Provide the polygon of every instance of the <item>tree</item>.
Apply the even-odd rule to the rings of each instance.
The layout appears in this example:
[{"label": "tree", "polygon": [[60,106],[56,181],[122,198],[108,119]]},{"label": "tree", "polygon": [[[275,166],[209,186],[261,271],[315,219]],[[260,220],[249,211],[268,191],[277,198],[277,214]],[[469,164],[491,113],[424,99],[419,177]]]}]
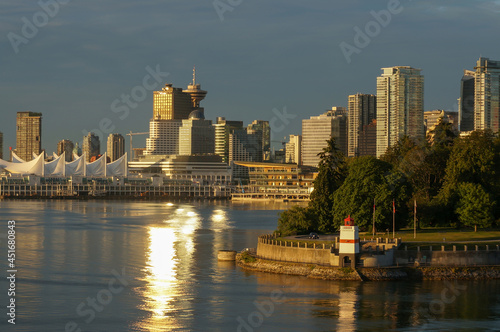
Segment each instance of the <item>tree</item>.
[{"label": "tree", "polygon": [[[451,152],[445,171],[445,176],[443,186],[439,193],[439,202],[449,211],[456,211],[459,196],[458,189],[461,183],[470,183],[480,185],[486,193],[490,194],[493,201],[500,199],[500,141],[496,135],[490,130],[483,131],[473,131],[469,137],[457,139]],[[495,213],[498,219],[500,211],[497,209]]]},{"label": "tree", "polygon": [[316,231],[317,227],[316,217],[311,209],[298,206],[293,206],[293,207],[280,213],[279,216],[277,233],[278,231],[283,236],[302,234],[306,234],[311,232]]},{"label": "tree", "polygon": [[480,184],[468,183],[461,183],[458,187],[458,203],[455,211],[456,211],[460,223],[466,226],[474,226],[476,232],[478,226],[485,228],[491,226],[494,221],[493,210],[495,203],[487,192],[483,188]]},{"label": "tree", "polygon": [[353,159],[349,164],[347,170],[348,175],[340,188],[335,192],[333,201],[334,201],[332,213],[334,222],[334,227],[337,228],[341,225],[344,218],[351,215],[360,229],[367,230],[372,229],[373,211],[373,205],[376,204],[375,215],[376,228],[381,229],[392,228],[392,201],[395,200],[397,207],[399,226],[402,220],[406,224],[408,212],[406,208],[406,203],[408,196],[406,182],[400,173],[393,173],[391,165],[388,163],[370,156],[366,156]]},{"label": "tree", "polygon": [[327,146],[318,155],[320,158],[318,175],[314,182],[314,189],[311,195],[311,199],[309,206],[318,218],[318,231],[326,233],[334,231],[332,210],[333,204],[333,195],[336,189],[340,187],[345,177],[345,157],[335,144],[335,138],[332,138],[327,141]]}]

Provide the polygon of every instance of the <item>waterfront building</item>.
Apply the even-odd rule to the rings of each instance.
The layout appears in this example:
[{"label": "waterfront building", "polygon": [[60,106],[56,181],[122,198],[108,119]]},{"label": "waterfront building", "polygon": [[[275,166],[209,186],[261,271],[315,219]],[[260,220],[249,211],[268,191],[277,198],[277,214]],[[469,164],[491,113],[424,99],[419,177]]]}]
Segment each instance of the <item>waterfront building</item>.
[{"label": "waterfront building", "polygon": [[465,132],[474,130],[474,115],[475,73],[474,71],[464,70],[464,74],[461,80],[459,104],[459,115],[458,124],[459,130]]},{"label": "waterfront building", "polygon": [[195,110],[189,115],[189,119],[182,120],[182,125],[179,129],[179,155],[214,154],[215,144],[215,131],[211,120],[205,120],[204,113],[200,110]]},{"label": "waterfront building", "polygon": [[67,139],[62,139],[64,140],[59,141],[57,145],[57,155],[59,156],[64,153],[65,153],[65,162],[69,162],[73,160],[73,155],[74,145],[72,141]]},{"label": "waterfront building", "polygon": [[285,162],[288,163],[294,163],[300,165],[301,165],[301,152],[302,136],[300,135],[290,135],[289,140],[286,144],[285,149]]},{"label": "waterfront building", "polygon": [[[347,157],[353,157],[362,156],[361,151],[359,150],[368,151],[364,148],[360,148],[361,138],[362,136],[364,140],[363,143],[367,144],[366,139],[370,136],[364,132],[376,117],[376,96],[369,94],[362,94],[358,93],[358,94],[348,96],[348,148]],[[376,136],[373,143],[376,144]]]},{"label": "waterfront building", "polygon": [[120,134],[109,134],[107,141],[107,155],[110,159],[111,163],[112,162],[118,159],[125,154],[125,142],[124,137]]},{"label": "waterfront building", "polygon": [[222,162],[222,157],[215,155],[205,155],[189,156],[185,155],[181,156],[165,155],[161,156],[146,156],[136,161],[135,160],[128,163],[128,169],[131,174],[137,174],[142,176],[159,175],[163,176],[171,180],[185,180],[191,183],[196,182],[224,184],[230,184],[232,179],[231,170],[227,163]]},{"label": "waterfront building", "polygon": [[319,116],[313,116],[308,119],[302,120],[302,145],[301,149],[302,160],[302,164],[308,166],[317,167],[319,162],[318,152],[319,154],[327,144],[326,142],[332,137],[336,139],[336,144],[340,151],[345,155],[347,152],[347,112],[345,108],[336,107]]},{"label": "waterfront building", "polygon": [[90,162],[91,158],[100,155],[100,141],[99,137],[92,132],[89,132],[88,135],[84,136],[82,146],[83,144],[82,150],[87,162]]},{"label": "waterfront building", "polygon": [[304,166],[301,167],[295,163],[284,163],[254,162],[236,161],[236,165],[247,168],[249,176],[248,185],[241,189],[236,193],[232,193],[232,199],[237,200],[259,199],[296,200],[308,200],[309,196],[313,189],[314,180],[318,174],[316,168]]},{"label": "waterfront building", "polygon": [[500,61],[494,61],[487,58],[480,57],[475,67],[474,94],[474,130],[479,130],[490,129],[494,132],[498,132],[500,129]]},{"label": "waterfront building", "polygon": [[33,158],[33,154],[38,155],[41,153],[42,115],[41,113],[29,112],[17,112],[16,143],[16,148],[15,152],[19,158],[25,161],[31,161]]},{"label": "waterfront building", "polygon": [[259,120],[255,120],[247,126],[247,134],[257,134],[261,142],[262,157],[261,160],[266,161],[270,160],[270,151],[271,135],[269,121]]},{"label": "waterfront building", "polygon": [[229,163],[229,136],[234,130],[243,129],[243,121],[231,121],[227,120],[223,117],[217,117],[214,125],[215,139],[215,154],[221,156],[223,162]]},{"label": "waterfront building", "polygon": [[379,157],[385,153],[388,147],[393,146],[401,137],[406,136],[418,141],[424,139],[423,111],[424,93],[424,79],[421,74],[421,70],[407,66],[394,66],[396,67],[382,68],[383,73],[377,80],[377,149],[376,155]]}]

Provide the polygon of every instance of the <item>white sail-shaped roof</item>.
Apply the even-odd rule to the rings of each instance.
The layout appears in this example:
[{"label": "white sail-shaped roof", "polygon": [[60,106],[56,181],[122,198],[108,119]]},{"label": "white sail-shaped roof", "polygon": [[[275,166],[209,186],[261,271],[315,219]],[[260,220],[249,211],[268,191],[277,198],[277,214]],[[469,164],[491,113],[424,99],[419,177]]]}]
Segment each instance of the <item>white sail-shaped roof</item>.
[{"label": "white sail-shaped roof", "polygon": [[44,163],[44,176],[54,175],[65,176],[65,152],[63,152],[60,156],[56,157],[53,161],[49,162]]},{"label": "white sail-shaped roof", "polygon": [[74,175],[83,176],[85,175],[85,154],[82,155],[82,156],[75,158],[75,160],[71,162],[66,163],[65,166],[65,174],[68,176]]},{"label": "white sail-shaped roof", "polygon": [[21,162],[19,157],[13,154],[14,162],[10,162],[0,159],[0,168],[14,174],[32,174],[40,176],[82,176],[95,177],[118,176],[128,176],[128,166],[126,153],[114,162],[107,164],[106,161],[107,157],[105,152],[98,160],[91,163],[86,163],[86,155],[84,154],[71,162],[65,162],[65,152],[52,161],[48,162],[44,162],[44,154],[43,152],[30,162]]},{"label": "white sail-shaped roof", "polygon": [[107,171],[107,176],[127,176],[128,172],[127,156],[126,152],[123,156],[113,162],[110,163],[106,165]]},{"label": "white sail-shaped roof", "polygon": [[53,151],[53,157],[55,160],[58,156],[55,151],[54,153]]},{"label": "white sail-shaped roof", "polygon": [[13,153],[13,161],[17,157],[17,162],[11,162],[5,161],[0,159],[0,166],[9,172],[15,174],[30,174],[43,175],[44,162],[43,155],[43,151],[38,157],[29,162],[21,162],[18,160],[23,160]]},{"label": "white sail-shaped roof", "polygon": [[18,156],[17,155],[14,151],[10,151],[12,152],[12,162],[15,163],[24,163],[27,162]]},{"label": "white sail-shaped roof", "polygon": [[106,176],[106,151],[100,158],[95,161],[91,163],[86,164],[86,176],[89,176],[102,177]]}]

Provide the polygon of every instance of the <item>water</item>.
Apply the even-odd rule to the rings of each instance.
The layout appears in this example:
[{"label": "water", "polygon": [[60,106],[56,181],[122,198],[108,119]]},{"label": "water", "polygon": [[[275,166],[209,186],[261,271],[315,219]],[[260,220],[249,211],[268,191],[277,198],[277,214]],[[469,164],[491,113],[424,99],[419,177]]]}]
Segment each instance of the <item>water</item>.
[{"label": "water", "polygon": [[500,330],[500,280],[446,282],[438,281],[416,282],[351,282],[329,281],[245,271],[231,263],[217,262],[217,251],[221,249],[240,249],[256,246],[256,236],[275,230],[279,205],[235,205],[228,202],[216,203],[186,203],[103,201],[0,201],[0,258],[0,270],[7,275],[6,220],[16,220],[16,266],[16,326],[7,323],[8,283],[6,278],[0,279],[0,331],[305,331],[382,331],[386,330],[415,331],[423,330],[454,331]]}]

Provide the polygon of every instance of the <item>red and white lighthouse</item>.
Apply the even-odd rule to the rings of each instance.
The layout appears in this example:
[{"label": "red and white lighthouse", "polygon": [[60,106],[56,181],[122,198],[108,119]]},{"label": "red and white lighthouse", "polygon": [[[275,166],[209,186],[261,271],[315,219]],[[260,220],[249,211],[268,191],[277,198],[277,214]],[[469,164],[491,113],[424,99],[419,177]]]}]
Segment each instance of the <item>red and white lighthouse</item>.
[{"label": "red and white lighthouse", "polygon": [[359,254],[359,233],[358,226],[354,226],[354,221],[350,215],[344,220],[344,226],[340,226],[339,253],[339,265],[345,267],[349,266],[355,269],[356,259],[356,255]]}]

